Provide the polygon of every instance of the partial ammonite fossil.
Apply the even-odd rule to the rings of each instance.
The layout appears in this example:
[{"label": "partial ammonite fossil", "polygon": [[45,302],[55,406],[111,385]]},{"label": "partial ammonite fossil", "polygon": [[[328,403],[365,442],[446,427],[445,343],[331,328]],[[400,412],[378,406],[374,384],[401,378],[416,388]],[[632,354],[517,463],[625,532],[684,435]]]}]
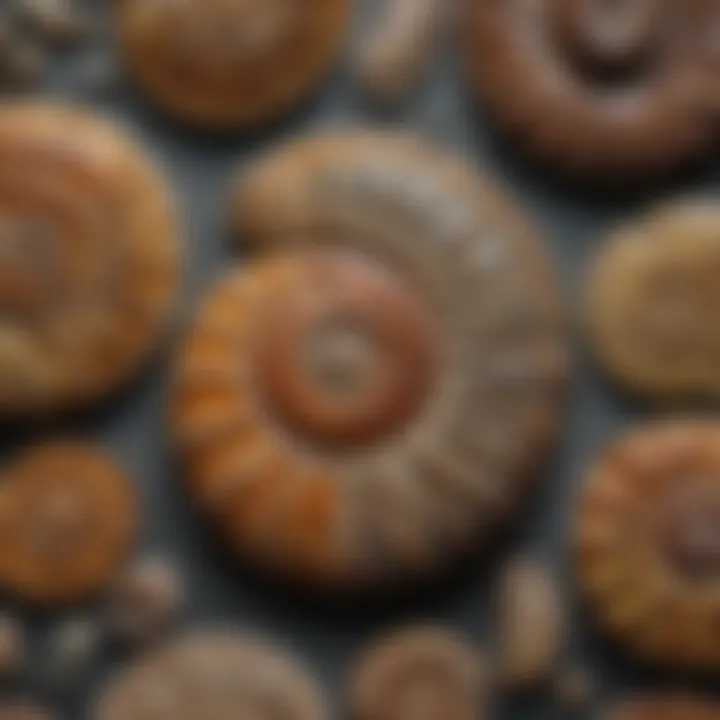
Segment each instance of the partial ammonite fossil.
[{"label": "partial ammonite fossil", "polygon": [[705,152],[717,137],[717,77],[720,48],[717,29],[720,21],[720,3],[714,0],[508,0],[502,2],[468,1],[467,63],[482,107],[504,129],[514,143],[536,159],[571,175],[617,181],[653,177]]},{"label": "partial ammonite fossil", "polygon": [[176,367],[171,413],[175,439],[187,465],[189,489],[196,503],[241,554],[282,575],[336,588],[422,576],[471,546],[474,540],[507,517],[525,493],[524,479],[540,462],[556,428],[566,367],[563,329],[553,282],[543,250],[511,205],[458,161],[414,138],[359,133],[301,141],[263,161],[238,187],[233,202],[234,219],[250,240],[269,250],[285,249],[226,276],[202,306]]},{"label": "partial ammonite fossil", "polygon": [[260,720],[325,720],[327,716],[324,697],[314,680],[291,658],[272,646],[230,630],[194,631],[173,641],[120,672],[103,691],[91,715],[94,720],[164,720],[181,717],[185,720],[205,720],[209,718],[256,718]]},{"label": "partial ammonite fossil", "polygon": [[452,632],[441,628],[421,627],[397,630],[378,640],[365,650],[353,671],[350,679],[349,698],[351,717],[357,720],[403,720],[420,716],[429,720],[475,720],[486,717],[490,693],[486,661],[474,648]]},{"label": "partial ammonite fossil", "polygon": [[0,582],[21,599],[41,604],[53,604],[77,601],[100,589],[109,582],[128,553],[134,536],[137,512],[134,495],[127,480],[112,458],[94,447],[76,443],[53,442],[28,450],[5,471],[0,490]]},{"label": "partial ammonite fossil", "polygon": [[716,720],[720,715],[720,704],[711,699],[692,695],[673,695],[659,693],[652,695],[641,696],[626,700],[620,703],[607,714],[608,720]]},{"label": "partial ammonite fossil", "polygon": [[328,72],[344,33],[351,0],[121,0],[117,3],[119,43],[124,64],[149,101],[167,113],[192,125],[215,130],[246,129],[272,119],[302,102]]},{"label": "partial ammonite fossil", "polygon": [[720,672],[720,593],[720,425],[707,421],[674,421],[637,429],[608,449],[592,471],[582,496],[576,526],[577,567],[583,591],[603,627],[637,656],[651,663],[710,673]]},{"label": "partial ammonite fossil", "polygon": [[717,319],[720,308],[720,291],[717,280],[720,269],[720,209],[710,201],[688,201],[664,206],[647,216],[623,225],[601,249],[589,275],[588,321],[591,340],[600,361],[611,376],[624,386],[654,399],[677,399],[720,395],[720,328]]},{"label": "partial ammonite fossil", "polygon": [[0,416],[14,416],[78,407],[107,394],[135,371],[165,326],[178,281],[178,249],[174,216],[164,183],[143,153],[113,125],[77,110],[40,104],[21,104],[0,108]]}]

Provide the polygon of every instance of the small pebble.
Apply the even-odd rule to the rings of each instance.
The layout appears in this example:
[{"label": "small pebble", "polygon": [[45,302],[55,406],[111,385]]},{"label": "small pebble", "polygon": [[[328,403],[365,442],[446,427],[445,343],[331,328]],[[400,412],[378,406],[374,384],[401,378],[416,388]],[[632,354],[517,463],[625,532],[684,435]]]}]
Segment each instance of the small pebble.
[{"label": "small pebble", "polygon": [[556,703],[562,708],[570,710],[582,710],[593,702],[594,694],[594,684],[591,676],[584,668],[577,666],[571,666],[560,671],[555,679],[554,694]]},{"label": "small pebble", "polygon": [[10,614],[5,613],[0,615],[0,680],[10,680],[15,678],[21,673],[26,657],[26,648],[24,627],[18,619]]},{"label": "small pebble", "polygon": [[60,623],[50,638],[48,655],[49,659],[48,674],[48,679],[51,685],[56,688],[65,688],[81,679],[90,666],[102,640],[102,632],[100,624],[92,618],[77,618]]},{"label": "small pebble", "polygon": [[142,559],[128,569],[116,584],[110,596],[109,619],[110,630],[113,636],[124,642],[135,645],[143,645],[156,639],[170,628],[172,624],[181,614],[186,598],[186,591],[183,578],[176,564],[168,558],[154,556]]}]

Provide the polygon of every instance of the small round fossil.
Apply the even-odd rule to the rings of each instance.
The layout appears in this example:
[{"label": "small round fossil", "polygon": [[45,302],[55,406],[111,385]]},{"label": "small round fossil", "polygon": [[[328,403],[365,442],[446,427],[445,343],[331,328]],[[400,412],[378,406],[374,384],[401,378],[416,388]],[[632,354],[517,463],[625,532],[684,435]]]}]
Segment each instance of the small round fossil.
[{"label": "small round fossil", "polygon": [[120,672],[102,693],[91,715],[92,720],[164,720],[181,716],[185,720],[205,720],[209,718],[256,718],[260,720],[325,720],[327,716],[325,701],[318,686],[293,659],[273,647],[231,631],[212,630],[195,632],[175,640]]},{"label": "small round fossil", "polygon": [[717,135],[718,22],[720,18],[720,4],[710,0],[509,0],[502,3],[471,0],[467,4],[467,59],[472,80],[483,107],[515,144],[535,159],[573,177],[619,181],[650,179],[704,153],[714,145]]},{"label": "small round fossil", "polygon": [[453,633],[442,628],[420,627],[393,632],[370,646],[361,657],[352,675],[350,683],[350,710],[355,720],[403,720],[420,717],[430,720],[474,720],[485,717],[489,695],[487,674],[484,659],[471,647]]},{"label": "small round fossil", "polygon": [[247,129],[271,119],[301,102],[328,71],[343,34],[350,3],[346,0],[124,0],[118,7],[119,43],[125,66],[150,101],[166,112],[186,122],[208,129]]},{"label": "small round fossil", "polygon": [[565,361],[564,328],[547,257],[511,206],[460,162],[410,136],[358,134],[319,137],[294,144],[258,164],[238,185],[232,201],[233,218],[244,237],[272,253],[220,282],[203,305],[177,362],[170,413],[176,443],[185,461],[191,497],[240,554],[282,577],[333,590],[396,583],[430,574],[469,548],[521,504],[527,476],[545,456],[562,407]]},{"label": "small round fossil", "polygon": [[125,477],[112,458],[94,447],[68,442],[55,442],[30,449],[7,470],[0,493],[0,579],[13,593],[26,600],[49,605],[80,600],[107,584],[128,552],[134,533],[136,518],[134,495]]},{"label": "small round fossil", "polygon": [[0,416],[21,416],[82,407],[107,395],[135,372],[166,325],[178,281],[178,248],[174,214],[166,189],[151,162],[117,127],[99,118],[64,106],[29,102],[0,107]]},{"label": "small round fossil", "polygon": [[720,425],[707,421],[676,420],[636,429],[608,449],[590,473],[579,507],[575,535],[577,567],[582,588],[602,626],[635,655],[650,663],[709,673],[720,672],[720,596],[717,591],[720,580]]},{"label": "small round fossil", "polygon": [[183,579],[178,568],[171,559],[158,556],[148,556],[132,564],[125,572],[121,574],[111,590],[109,598],[108,621],[112,635],[123,641],[142,645],[156,639],[167,630],[180,615],[186,599],[186,591]]},{"label": "small round fossil", "polygon": [[720,395],[720,328],[716,320],[720,307],[720,292],[717,286],[717,274],[720,270],[720,210],[709,201],[685,201],[656,209],[648,216],[622,226],[602,249],[590,271],[588,309],[590,337],[599,359],[610,375],[625,387],[654,399],[667,400]]},{"label": "small round fossil", "polygon": [[708,698],[690,695],[674,695],[657,693],[657,694],[637,697],[621,702],[606,715],[607,720],[713,720],[720,715],[720,704]]}]

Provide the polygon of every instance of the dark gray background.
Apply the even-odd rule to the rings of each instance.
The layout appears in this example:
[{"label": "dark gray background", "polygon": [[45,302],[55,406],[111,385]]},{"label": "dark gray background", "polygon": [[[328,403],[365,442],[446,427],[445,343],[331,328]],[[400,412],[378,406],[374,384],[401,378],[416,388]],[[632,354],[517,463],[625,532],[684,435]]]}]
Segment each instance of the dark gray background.
[{"label": "dark gray background", "polygon": [[[490,608],[496,565],[517,551],[530,550],[556,564],[565,580],[569,597],[573,597],[572,574],[568,571],[566,538],[574,497],[588,461],[625,425],[650,413],[628,399],[613,394],[578,351],[570,401],[560,448],[516,534],[500,544],[485,559],[480,555],[460,573],[408,598],[361,608],[301,599],[248,575],[214,546],[184,500],[179,475],[167,448],[163,418],[166,373],[173,346],[170,342],[157,359],[121,397],[63,429],[107,444],[132,474],[142,499],[144,519],[142,547],[175,554],[188,578],[190,597],[188,622],[222,622],[270,634],[292,648],[325,683],[340,708],[342,681],[353,655],[365,639],[397,622],[430,618],[458,628],[479,644],[488,644],[492,629]],[[185,271],[178,327],[181,333],[197,301],[223,269],[242,255],[230,244],[225,225],[227,191],[232,175],[271,146],[300,133],[344,122],[376,122],[357,94],[343,61],[333,78],[309,104],[284,121],[254,136],[213,138],[192,133],[153,113],[129,88],[118,86],[93,97],[78,80],[78,67],[88,52],[61,58],[53,67],[49,84],[52,94],[73,98],[125,122],[155,154],[176,191],[182,221]],[[555,260],[571,308],[582,290],[582,273],[588,256],[615,222],[666,196],[698,190],[712,191],[720,178],[720,160],[648,193],[611,197],[559,185],[515,157],[475,111],[467,95],[458,61],[449,51],[435,69],[428,87],[396,122],[421,131],[465,156],[476,168],[504,180],[537,223]],[[579,611],[573,619],[573,656],[588,666],[606,699],[656,680],[665,687],[669,680],[645,676],[597,638]],[[109,649],[107,661],[92,670],[85,684],[61,702],[45,691],[41,670],[47,633],[65,613],[31,617],[34,662],[27,679],[27,690],[66,710],[66,718],[83,718],[85,705],[105,677],[120,661],[120,653]],[[552,704],[540,695],[504,709],[507,717],[550,717]],[[38,433],[8,429],[4,445],[8,459],[21,444],[35,440]],[[357,9],[359,16],[373,5],[370,0]]]}]

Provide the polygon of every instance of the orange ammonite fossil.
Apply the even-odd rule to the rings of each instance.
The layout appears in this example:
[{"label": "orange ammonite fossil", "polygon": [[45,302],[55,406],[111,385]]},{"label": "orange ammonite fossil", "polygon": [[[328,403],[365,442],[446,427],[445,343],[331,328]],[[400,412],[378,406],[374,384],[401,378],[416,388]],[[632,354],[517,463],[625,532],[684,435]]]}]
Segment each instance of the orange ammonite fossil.
[{"label": "orange ammonite fossil", "polygon": [[714,143],[717,133],[717,77],[719,2],[712,0],[511,0],[504,2],[468,1],[467,61],[482,106],[515,143],[536,159],[569,175],[616,181],[653,177],[703,153]]},{"label": "orange ammonite fossil", "polygon": [[0,415],[15,416],[71,408],[94,401],[111,391],[135,371],[165,325],[177,285],[178,251],[174,217],[164,183],[138,148],[110,123],[70,108],[32,103],[0,107]]},{"label": "orange ammonite fossil", "polygon": [[720,671],[720,463],[720,424],[698,421],[675,421],[638,429],[609,449],[591,474],[581,500],[576,530],[577,561],[580,583],[602,625],[637,656],[652,663],[711,673]]},{"label": "orange ammonite fossil", "polygon": [[607,716],[608,720],[716,720],[720,715],[720,704],[713,700],[692,695],[672,695],[658,694],[642,696],[626,700],[618,704]]},{"label": "orange ammonite fossil", "polygon": [[350,678],[349,701],[351,716],[357,720],[399,720],[420,715],[429,720],[473,720],[486,717],[490,696],[487,663],[480,653],[451,631],[436,627],[420,627],[396,630],[372,644],[362,655]]},{"label": "orange ammonite fossil", "polygon": [[129,551],[136,525],[136,508],[134,495],[127,480],[112,458],[91,446],[73,443],[54,442],[29,450],[5,472],[0,492],[0,582],[22,599],[41,604],[66,603],[83,599],[108,583]]},{"label": "orange ammonite fossil", "polygon": [[120,672],[103,691],[91,714],[92,720],[163,720],[180,716],[186,720],[205,720],[209,718],[251,717],[260,720],[271,720],[280,717],[290,720],[324,720],[328,717],[325,700],[317,684],[298,664],[293,658],[263,641],[245,636],[233,630],[196,630],[171,641]]},{"label": "orange ammonite fossil", "polygon": [[349,0],[122,0],[118,5],[118,26],[120,50],[125,64],[136,82],[151,102],[167,113],[195,126],[218,130],[247,129],[271,119],[302,102],[328,71],[343,35],[350,4]]},{"label": "orange ammonite fossil", "polygon": [[675,400],[691,397],[716,396],[720,393],[720,329],[716,320],[720,307],[720,293],[717,280],[720,269],[720,211],[711,201],[683,201],[670,204],[652,211],[649,216],[623,224],[600,250],[590,270],[588,313],[590,337],[601,363],[611,376],[629,389],[654,399]]},{"label": "orange ammonite fossil", "polygon": [[339,588],[394,581],[427,574],[467,548],[480,534],[506,517],[524,493],[522,481],[546,451],[559,415],[566,358],[562,323],[547,261],[533,236],[505,201],[459,162],[413,138],[359,133],[301,141],[261,162],[237,188],[232,207],[234,220],[253,242],[274,252],[231,274],[218,285],[200,311],[176,368],[171,414],[175,438],[186,463],[192,497],[237,550],[266,569],[322,587]]}]

